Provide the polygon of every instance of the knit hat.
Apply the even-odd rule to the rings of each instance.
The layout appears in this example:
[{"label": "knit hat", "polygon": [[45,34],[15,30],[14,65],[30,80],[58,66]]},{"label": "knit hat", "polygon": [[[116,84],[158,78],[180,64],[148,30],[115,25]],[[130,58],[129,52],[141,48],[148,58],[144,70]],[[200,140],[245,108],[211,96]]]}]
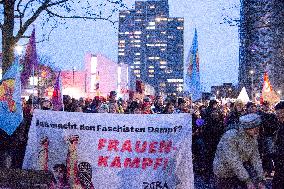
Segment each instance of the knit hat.
[{"label": "knit hat", "polygon": [[261,122],[261,118],[258,114],[254,113],[250,113],[252,114],[248,114],[240,117],[239,120],[242,128],[247,129],[252,129],[260,126]]}]

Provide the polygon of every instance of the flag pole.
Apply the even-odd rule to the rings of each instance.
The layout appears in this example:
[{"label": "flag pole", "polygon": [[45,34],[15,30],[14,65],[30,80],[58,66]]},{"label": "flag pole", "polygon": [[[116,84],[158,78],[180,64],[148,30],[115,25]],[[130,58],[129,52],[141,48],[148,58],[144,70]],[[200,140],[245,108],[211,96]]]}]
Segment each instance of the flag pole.
[{"label": "flag pole", "polygon": [[35,86],[34,82],[35,84],[34,71],[34,66],[33,64],[32,71],[33,82],[32,85],[32,108],[34,108],[34,84]]}]

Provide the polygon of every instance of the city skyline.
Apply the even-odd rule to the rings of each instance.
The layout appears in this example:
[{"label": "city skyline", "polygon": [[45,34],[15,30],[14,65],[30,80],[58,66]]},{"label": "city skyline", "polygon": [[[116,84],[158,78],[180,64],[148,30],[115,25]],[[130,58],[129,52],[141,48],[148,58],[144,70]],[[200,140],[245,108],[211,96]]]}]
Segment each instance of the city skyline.
[{"label": "city skyline", "polygon": [[155,88],[156,94],[163,95],[179,95],[182,90],[183,82],[183,72],[184,46],[183,41],[184,19],[180,17],[169,17],[169,8],[167,0],[162,1],[136,1],[134,9],[124,10],[120,11],[119,15],[118,54],[118,64],[128,64],[129,68],[129,82],[130,89],[134,90],[136,80],[140,80],[144,83],[148,84]]},{"label": "city skyline", "polygon": [[[238,4],[237,0],[229,2],[219,0],[213,2],[209,0],[203,1],[177,1],[169,0],[170,17],[184,17],[184,57],[187,58],[194,33],[194,28],[197,28],[199,35],[200,68],[201,74],[201,82],[206,91],[209,91],[212,85],[218,85],[227,82],[237,83],[238,75],[238,65],[239,61],[238,52],[239,47],[238,36],[238,27],[225,24],[220,24],[223,20],[222,14],[228,14],[233,17],[238,16],[239,10],[235,8],[229,9]],[[84,56],[87,52],[98,53],[102,53],[117,63],[118,25],[114,27],[111,23],[102,21],[94,21],[70,20],[64,25],[59,25],[51,35],[49,40],[37,45],[38,53],[50,56],[57,66],[65,70],[70,70],[74,67],[79,70],[83,68],[84,60]],[[39,38],[43,32],[48,32],[50,28],[40,29],[40,20],[35,23],[37,37]],[[129,1],[130,7],[136,1]],[[118,18],[118,13],[112,18]]]}]

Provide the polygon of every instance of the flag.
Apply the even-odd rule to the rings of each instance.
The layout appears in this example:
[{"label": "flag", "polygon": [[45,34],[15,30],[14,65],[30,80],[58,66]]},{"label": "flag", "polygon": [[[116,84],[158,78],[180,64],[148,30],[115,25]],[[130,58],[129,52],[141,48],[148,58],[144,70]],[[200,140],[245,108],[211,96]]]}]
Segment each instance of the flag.
[{"label": "flag", "polygon": [[38,69],[38,61],[36,49],[35,33],[35,29],[33,29],[32,33],[29,40],[29,43],[27,44],[25,56],[21,66],[22,66],[21,81],[23,87],[26,87],[29,81],[29,79],[31,75],[34,76],[34,71]]},{"label": "flag", "polygon": [[141,94],[145,92],[145,84],[140,80],[136,80],[136,92]]},{"label": "flag", "polygon": [[191,95],[192,100],[195,101],[199,99],[201,99],[202,95],[200,81],[199,62],[198,48],[197,31],[195,28],[195,32],[191,48],[187,59],[185,63],[184,69],[184,91],[190,93]]},{"label": "flag", "polygon": [[268,74],[266,71],[264,74],[264,79],[262,93],[260,101],[262,103],[266,101],[270,103],[271,104],[275,104],[279,102],[280,101],[280,97],[277,94],[273,89],[271,85],[269,79]]},{"label": "flag", "polygon": [[56,81],[54,88],[53,94],[52,97],[53,110],[59,111],[62,110],[63,106],[62,100],[61,83],[61,71],[59,71]]},{"label": "flag", "polygon": [[0,82],[0,129],[4,130],[8,135],[10,135],[14,132],[21,122],[23,118],[22,106],[21,101],[21,85],[20,81],[19,62],[18,58],[15,58],[14,62],[7,72],[4,74],[2,79]]}]

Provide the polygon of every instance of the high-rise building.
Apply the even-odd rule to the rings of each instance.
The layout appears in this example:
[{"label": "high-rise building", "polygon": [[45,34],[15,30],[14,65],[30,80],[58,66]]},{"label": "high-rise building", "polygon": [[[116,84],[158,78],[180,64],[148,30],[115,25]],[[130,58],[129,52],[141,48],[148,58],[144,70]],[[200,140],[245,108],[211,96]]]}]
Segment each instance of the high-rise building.
[{"label": "high-rise building", "polygon": [[157,94],[178,95],[183,89],[183,63],[184,57],[183,42],[184,20],[183,18],[175,18],[169,17],[169,6],[167,0],[153,0],[149,1],[135,1],[135,9],[120,11],[119,16],[118,52],[118,63],[129,64],[130,89],[135,89],[136,80],[140,80],[153,86]]},{"label": "high-rise building", "polygon": [[240,55],[239,78],[240,87],[245,86],[251,94],[253,88],[254,95],[260,92],[262,87],[264,71],[268,71],[269,77],[270,80],[274,89],[281,92],[284,88],[284,10],[284,0],[241,0],[240,25]]}]

